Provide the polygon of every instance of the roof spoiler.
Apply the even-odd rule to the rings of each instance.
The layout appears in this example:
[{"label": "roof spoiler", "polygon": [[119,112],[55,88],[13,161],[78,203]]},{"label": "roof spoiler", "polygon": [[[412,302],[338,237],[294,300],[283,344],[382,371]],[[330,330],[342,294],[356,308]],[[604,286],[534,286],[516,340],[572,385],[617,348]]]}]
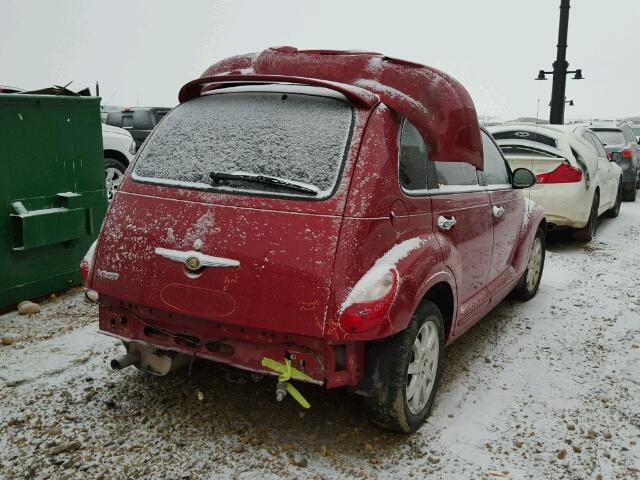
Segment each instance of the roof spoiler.
[{"label": "roof spoiler", "polygon": [[370,109],[381,102],[379,96],[365,89],[330,81],[312,78],[292,76],[256,74],[243,74],[239,75],[222,75],[203,77],[189,82],[181,88],[178,96],[180,104],[200,96],[205,92],[221,88],[250,84],[262,84],[285,83],[322,87],[333,90],[344,95],[354,105]]}]

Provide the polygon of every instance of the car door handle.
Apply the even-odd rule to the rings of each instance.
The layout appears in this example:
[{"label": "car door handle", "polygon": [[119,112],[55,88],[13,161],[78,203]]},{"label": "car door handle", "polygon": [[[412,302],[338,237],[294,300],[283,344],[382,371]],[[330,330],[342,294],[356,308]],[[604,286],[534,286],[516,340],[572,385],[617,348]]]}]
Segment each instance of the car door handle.
[{"label": "car door handle", "polygon": [[456,220],[453,216],[449,219],[443,216],[439,216],[438,219],[437,224],[439,229],[444,231],[448,231],[449,230],[455,226],[457,222]]},{"label": "car door handle", "polygon": [[492,209],[492,213],[495,218],[500,218],[504,216],[505,210],[503,207],[493,206]]}]

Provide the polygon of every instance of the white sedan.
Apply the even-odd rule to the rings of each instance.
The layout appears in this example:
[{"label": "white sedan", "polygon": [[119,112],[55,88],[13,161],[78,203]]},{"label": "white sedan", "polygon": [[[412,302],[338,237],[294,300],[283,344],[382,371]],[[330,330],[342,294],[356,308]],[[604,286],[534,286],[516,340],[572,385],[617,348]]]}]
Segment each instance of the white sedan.
[{"label": "white sedan", "polygon": [[493,126],[489,129],[513,170],[522,167],[530,169],[536,176],[538,183],[529,190],[530,199],[542,205],[545,210],[549,228],[562,227],[572,227],[574,240],[589,241],[594,237],[600,215],[605,214],[610,217],[617,217],[621,201],[621,182],[622,170],[616,163],[609,161],[605,149],[593,132],[584,126],[513,123]]}]

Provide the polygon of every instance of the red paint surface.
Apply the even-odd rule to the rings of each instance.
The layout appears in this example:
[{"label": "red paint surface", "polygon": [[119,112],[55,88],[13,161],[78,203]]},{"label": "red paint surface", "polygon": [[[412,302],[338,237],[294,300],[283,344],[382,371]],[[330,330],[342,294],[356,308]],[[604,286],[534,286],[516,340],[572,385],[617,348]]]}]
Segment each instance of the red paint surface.
[{"label": "red paint surface", "polygon": [[[336,193],[326,200],[313,201],[197,191],[134,182],[128,173],[108,213],[98,243],[96,258],[87,284],[101,294],[100,330],[128,341],[139,341],[264,373],[260,361],[263,356],[281,360],[287,352],[295,356],[294,365],[328,387],[357,384],[363,375],[366,341],[383,338],[405,329],[421,299],[437,284],[447,284],[454,296],[453,316],[448,343],[460,335],[507,295],[524,271],[535,231],[543,216],[539,207],[527,213],[521,191],[511,189],[415,197],[404,195],[397,182],[400,117],[383,103],[374,105],[354,100],[355,126],[345,165]],[[421,245],[396,263],[399,285],[390,307],[379,323],[364,332],[346,333],[340,326],[341,305],[357,281],[397,243],[420,238]],[[306,66],[307,53],[295,69],[289,56],[301,54],[267,51],[259,56],[237,57],[220,62],[206,72],[207,76],[255,65],[271,74],[308,75],[316,71],[321,78],[350,84],[374,58],[371,54],[316,54],[315,67]],[[449,109],[448,105],[462,105],[454,123],[463,131],[474,132],[479,128],[468,95],[451,79],[426,68],[422,74],[442,78],[439,97],[433,89],[417,97],[435,113]],[[238,260],[240,267],[208,267],[193,274],[183,264],[155,254],[156,248],[192,251],[196,240],[200,240],[202,254]],[[413,79],[415,67],[389,60],[391,66],[382,68],[381,78],[391,78],[404,68]],[[447,151],[449,127],[434,127],[430,132],[441,152]],[[458,224],[445,233],[436,228],[439,215],[456,217]],[[507,213],[498,221],[491,216],[491,205],[503,206]],[[338,365],[335,345],[343,345],[347,355],[343,366]],[[350,65],[341,78],[338,66]]]}]

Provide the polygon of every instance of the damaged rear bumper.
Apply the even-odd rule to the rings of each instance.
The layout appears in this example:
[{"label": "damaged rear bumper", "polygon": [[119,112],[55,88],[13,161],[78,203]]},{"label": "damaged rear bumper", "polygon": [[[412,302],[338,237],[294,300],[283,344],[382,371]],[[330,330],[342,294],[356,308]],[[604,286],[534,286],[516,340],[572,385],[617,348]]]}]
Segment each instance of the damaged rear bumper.
[{"label": "damaged rear bumper", "polygon": [[128,344],[134,343],[164,352],[173,352],[226,364],[241,369],[262,374],[279,375],[274,371],[264,367],[261,362],[264,357],[279,361],[290,357],[292,366],[311,377],[310,382],[330,388],[357,385],[364,369],[364,342],[337,343],[321,338],[308,337],[234,325],[188,317],[139,306],[101,299],[99,314],[99,328],[102,333],[118,338]]}]

